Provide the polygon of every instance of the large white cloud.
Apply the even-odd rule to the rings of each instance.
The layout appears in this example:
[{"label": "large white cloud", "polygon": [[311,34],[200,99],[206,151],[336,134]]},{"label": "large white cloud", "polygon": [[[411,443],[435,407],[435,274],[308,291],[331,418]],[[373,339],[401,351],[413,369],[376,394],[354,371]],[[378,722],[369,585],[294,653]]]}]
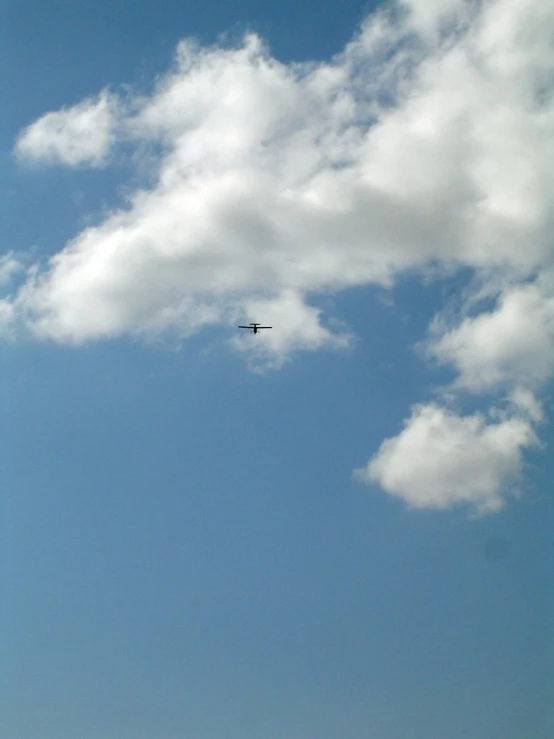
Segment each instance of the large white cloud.
[{"label": "large white cloud", "polygon": [[538,443],[528,418],[515,415],[495,423],[487,422],[480,414],[462,417],[433,403],[415,407],[403,430],[398,436],[385,440],[376,454],[364,468],[356,471],[355,476],[364,482],[376,482],[387,492],[402,499],[411,507],[444,509],[457,505],[469,505],[476,514],[495,513],[503,506],[507,496],[517,491],[514,486],[522,469],[522,450]]},{"label": "large white cloud", "polygon": [[[233,344],[259,362],[279,367],[294,350],[348,346],[349,332],[317,308],[317,295],[355,285],[392,284],[400,273],[435,265],[450,269],[462,266],[503,275],[495,309],[434,322],[428,341],[428,355],[457,369],[454,389],[475,392],[507,392],[530,412],[490,426],[476,417],[460,418],[437,406],[415,415],[395,442],[390,439],[371,468],[384,488],[424,500],[421,490],[391,476],[389,461],[413,441],[428,461],[435,449],[424,429],[438,423],[455,444],[435,478],[425,464],[419,478],[436,480],[427,503],[453,503],[462,498],[461,470],[468,471],[470,496],[480,511],[497,507],[504,479],[509,478],[540,414],[533,394],[549,379],[553,356],[551,271],[554,224],[554,6],[539,0],[489,0],[479,3],[456,0],[406,0],[370,16],[352,42],[330,62],[287,66],[274,59],[257,36],[249,34],[238,48],[202,47],[187,40],[178,45],[174,65],[149,96],[101,93],[72,108],[47,114],[21,132],[15,154],[30,161],[99,166],[110,162],[110,154],[121,141],[137,144],[137,159],[152,166],[150,185],[130,193],[126,207],[108,214],[98,226],[80,232],[1,303],[0,322],[44,339],[74,343],[129,333],[158,335],[171,330],[185,337],[205,325],[250,320],[275,323],[275,328],[255,342],[242,335]],[[490,456],[486,482],[472,474],[469,461]],[[494,446],[499,439],[514,451],[510,460]]]},{"label": "large white cloud", "polygon": [[[437,4],[414,5],[412,14],[379,14],[366,22],[361,33],[332,62],[288,67],[272,58],[255,35],[248,36],[241,48],[201,48],[187,41],[179,45],[175,65],[150,97],[120,102],[105,93],[78,106],[44,116],[21,134],[15,151],[37,160],[56,159],[69,164],[102,162],[116,137],[152,143],[159,154],[155,185],[130,195],[128,208],[109,215],[102,224],[79,234],[11,299],[20,323],[41,337],[70,341],[175,327],[187,334],[209,320],[226,320],[233,308],[268,294],[275,300],[291,290],[301,302],[312,293],[373,282],[391,283],[398,271],[434,261],[475,266],[505,264],[526,274],[550,259],[551,208],[554,171],[553,106],[545,85],[554,57],[548,34],[554,29],[554,13],[535,0],[514,3],[497,0],[472,17],[465,2],[451,2],[445,9],[449,19],[457,9],[458,19],[430,41],[427,32],[433,23],[442,28]],[[303,346],[301,334],[289,346]],[[321,345],[308,339],[305,347]]]}]

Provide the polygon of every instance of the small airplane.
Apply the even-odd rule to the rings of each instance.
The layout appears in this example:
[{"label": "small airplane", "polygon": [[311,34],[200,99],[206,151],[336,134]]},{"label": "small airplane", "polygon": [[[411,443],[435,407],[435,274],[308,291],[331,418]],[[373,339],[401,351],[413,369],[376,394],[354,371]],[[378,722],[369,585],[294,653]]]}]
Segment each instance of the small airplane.
[{"label": "small airplane", "polygon": [[259,330],[266,329],[270,329],[273,327],[265,326],[261,326],[260,324],[256,323],[251,323],[250,325],[246,326],[237,326],[240,328],[253,330],[252,331],[255,335]]}]

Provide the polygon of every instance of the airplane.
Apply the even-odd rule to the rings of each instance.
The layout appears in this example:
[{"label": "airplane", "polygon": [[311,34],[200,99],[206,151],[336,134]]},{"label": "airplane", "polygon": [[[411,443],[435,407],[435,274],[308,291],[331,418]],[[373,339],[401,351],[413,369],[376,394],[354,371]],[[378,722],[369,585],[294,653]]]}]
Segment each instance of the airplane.
[{"label": "airplane", "polygon": [[273,327],[265,326],[261,326],[260,324],[256,323],[251,323],[250,325],[246,326],[237,326],[240,328],[247,329],[251,329],[254,334],[258,333],[259,330],[264,329],[270,329]]}]

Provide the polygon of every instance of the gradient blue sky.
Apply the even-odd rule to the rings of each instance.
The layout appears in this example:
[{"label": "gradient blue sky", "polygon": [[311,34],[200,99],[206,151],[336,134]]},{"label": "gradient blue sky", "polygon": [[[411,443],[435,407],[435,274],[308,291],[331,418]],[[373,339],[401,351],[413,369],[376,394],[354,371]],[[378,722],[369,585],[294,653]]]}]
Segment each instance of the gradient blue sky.
[{"label": "gradient blue sky", "polygon": [[[375,9],[365,2],[113,2],[25,1],[4,3],[1,137],[2,281],[1,651],[0,734],[10,739],[545,739],[554,731],[552,665],[552,389],[554,302],[552,259],[553,109],[542,71],[553,61],[552,48],[531,31],[554,28],[554,11],[547,4],[525,0],[516,24],[505,0],[495,0],[473,15],[461,0],[443,4],[458,20],[457,31],[442,27],[435,2],[422,0],[381,30],[359,36],[361,22]],[[177,43],[193,36],[219,70],[233,70],[246,31],[259,35],[288,76],[282,99],[291,106],[267,123],[275,202],[286,190],[292,221],[264,221],[264,206],[249,178],[261,168],[257,150],[216,96],[202,70],[174,67]],[[204,114],[189,125],[200,142],[214,120],[234,129],[233,156],[209,142],[200,163],[186,161],[163,197],[190,181],[210,199],[224,171],[244,186],[249,206],[232,221],[219,200],[207,216],[239,265],[229,292],[218,285],[222,255],[210,240],[195,239],[204,223],[182,215],[174,231],[151,232],[139,218],[135,191],[157,198],[161,167],[174,165],[191,102],[163,108],[155,91],[194,74]],[[340,67],[352,114],[329,113],[342,89],[324,90],[295,61]],[[468,162],[486,224],[459,204],[456,174]],[[110,89],[112,148],[97,137],[106,119],[82,119],[79,131],[71,127],[84,107],[96,114],[103,89]],[[172,240],[174,266],[195,282],[181,295],[166,275],[163,235]],[[175,131],[149,130],[139,112],[150,104],[175,116]],[[243,336],[233,345],[237,318],[274,322],[272,335]],[[528,166],[520,186],[530,193],[523,217],[513,205],[518,182],[509,153]],[[474,42],[486,82],[455,64]],[[132,260],[146,243],[158,255],[126,283]],[[445,210],[456,224],[460,207],[476,229],[440,231]],[[254,84],[247,121],[273,104]],[[190,293],[194,306],[165,324],[165,310]],[[348,215],[328,219],[327,181]],[[343,242],[318,243],[323,233],[353,222]],[[273,239],[270,258],[256,234],[253,212]],[[543,107],[538,114],[524,93],[533,79]],[[374,190],[360,206],[355,194],[370,176]],[[458,84],[463,93],[452,116],[443,115]],[[400,163],[387,144],[408,141]],[[467,140],[456,122],[477,120]],[[304,220],[308,189],[318,205]],[[295,253],[279,240],[283,232],[296,240]],[[312,95],[315,102],[297,115],[295,105]],[[384,206],[391,208],[392,222],[377,222]],[[296,169],[308,154],[319,164]],[[116,212],[131,214],[117,231]],[[53,128],[43,116],[61,110]],[[373,208],[374,191],[389,197]],[[195,192],[182,190],[184,210]],[[85,263],[79,274],[70,250]],[[404,50],[412,64],[395,63]]]}]

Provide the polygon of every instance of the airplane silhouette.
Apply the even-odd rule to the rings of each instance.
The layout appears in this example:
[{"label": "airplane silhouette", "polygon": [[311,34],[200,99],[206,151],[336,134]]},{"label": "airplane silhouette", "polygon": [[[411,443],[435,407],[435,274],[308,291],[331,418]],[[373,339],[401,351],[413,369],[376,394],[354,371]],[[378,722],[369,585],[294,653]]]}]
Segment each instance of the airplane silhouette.
[{"label": "airplane silhouette", "polygon": [[265,326],[261,326],[260,324],[256,323],[251,323],[250,325],[246,326],[237,326],[240,328],[253,330],[252,331],[255,335],[259,330],[264,329],[270,329],[273,327]]}]

